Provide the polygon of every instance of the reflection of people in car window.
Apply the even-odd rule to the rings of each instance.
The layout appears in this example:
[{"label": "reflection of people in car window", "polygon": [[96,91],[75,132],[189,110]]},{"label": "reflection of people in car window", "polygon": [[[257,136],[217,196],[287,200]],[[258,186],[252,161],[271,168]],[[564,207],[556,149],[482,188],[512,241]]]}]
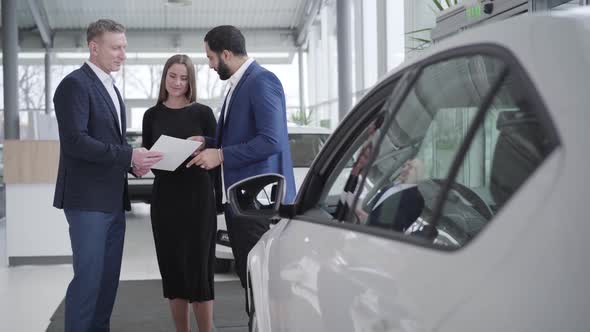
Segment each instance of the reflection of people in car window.
[{"label": "reflection of people in car window", "polygon": [[368,163],[373,152],[373,139],[377,131],[383,123],[384,117],[381,113],[369,126],[367,129],[367,135],[366,142],[360,151],[357,159],[354,163],[349,177],[342,193],[336,210],[335,217],[338,220],[344,220],[348,214],[349,208],[352,204],[357,187],[359,178],[362,171]]},{"label": "reflection of people in car window", "polygon": [[424,207],[424,200],[417,186],[418,181],[422,179],[424,172],[424,166],[421,160],[415,159],[411,159],[405,163],[399,175],[392,185],[382,188],[369,204],[371,211],[368,217],[367,224],[373,226],[390,229],[401,232],[403,232],[416,221],[421,214]]}]

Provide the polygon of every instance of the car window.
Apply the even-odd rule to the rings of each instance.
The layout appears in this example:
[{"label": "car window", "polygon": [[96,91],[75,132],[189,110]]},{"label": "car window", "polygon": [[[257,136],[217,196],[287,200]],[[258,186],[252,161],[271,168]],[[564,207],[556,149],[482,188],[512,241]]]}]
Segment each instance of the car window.
[{"label": "car window", "polygon": [[303,133],[299,134],[288,134],[290,144],[293,167],[309,167],[314,159],[320,151],[329,136],[328,134],[310,133]]},{"label": "car window", "polygon": [[328,179],[319,203],[319,207],[323,210],[331,214],[336,220],[342,220],[348,212],[348,208],[354,197],[354,193],[361,173],[368,163],[372,155],[374,143],[379,136],[380,131],[384,118],[383,104],[379,104],[379,109],[373,117],[364,128],[359,129],[360,132],[353,142],[341,156],[338,164]]},{"label": "car window", "polygon": [[[541,127],[537,114],[531,109],[515,75],[509,74],[502,82],[485,114],[470,145],[448,193],[441,190],[461,146],[466,143],[466,136],[481,105],[506,66],[500,59],[489,56],[475,55],[447,60],[425,67],[408,93],[391,122],[385,125],[383,137],[375,151],[377,155],[368,170],[363,173],[355,192],[353,207],[344,218],[350,222],[399,233],[414,234],[426,225],[435,223],[438,234],[435,243],[457,247],[461,247],[478,234],[542,162],[553,149],[548,133]],[[445,198],[440,218],[433,220],[437,200]]]}]

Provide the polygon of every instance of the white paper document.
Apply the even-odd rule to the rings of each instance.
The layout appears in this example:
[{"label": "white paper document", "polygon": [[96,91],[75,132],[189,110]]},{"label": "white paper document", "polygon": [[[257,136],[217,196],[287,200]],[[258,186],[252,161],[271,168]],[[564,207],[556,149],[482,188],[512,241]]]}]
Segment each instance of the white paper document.
[{"label": "white paper document", "polygon": [[163,153],[163,159],[152,166],[152,169],[156,169],[170,171],[176,170],[181,164],[184,161],[202,144],[201,142],[183,139],[180,139],[165,135],[161,135],[149,151],[157,151]]}]

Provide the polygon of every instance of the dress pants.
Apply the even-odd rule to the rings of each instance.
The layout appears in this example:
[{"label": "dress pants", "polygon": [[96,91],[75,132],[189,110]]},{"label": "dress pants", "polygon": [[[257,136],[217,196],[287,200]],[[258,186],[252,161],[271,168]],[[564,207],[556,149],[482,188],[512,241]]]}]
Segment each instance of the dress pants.
[{"label": "dress pants", "polygon": [[269,230],[269,225],[270,221],[251,218],[241,218],[234,215],[229,204],[225,204],[224,209],[227,229],[235,262],[235,268],[240,280],[242,287],[246,289],[247,277],[246,279],[247,261],[248,254],[265,232]]},{"label": "dress pants", "polygon": [[65,332],[110,331],[110,319],[119,282],[125,230],[125,216],[124,211],[113,213],[73,210],[66,209],[65,214],[69,227],[69,231],[73,256],[73,264],[74,276],[67,289],[65,304]]}]

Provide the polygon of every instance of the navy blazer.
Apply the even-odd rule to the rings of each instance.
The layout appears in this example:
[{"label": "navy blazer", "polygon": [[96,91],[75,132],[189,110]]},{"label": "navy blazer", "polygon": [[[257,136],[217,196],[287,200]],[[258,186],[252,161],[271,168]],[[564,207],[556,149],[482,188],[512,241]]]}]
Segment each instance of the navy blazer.
[{"label": "navy blazer", "polygon": [[[217,137],[213,139],[208,139],[206,143],[208,147],[222,147],[224,156],[223,171],[225,189],[245,178],[266,173],[280,173],[286,178],[286,191],[285,202],[290,203],[295,199],[295,184],[291,154],[288,136],[286,113],[286,104],[284,92],[281,82],[273,73],[263,68],[257,62],[252,62],[243,75],[233,92],[227,109],[223,106],[217,127]],[[221,122],[225,116],[225,123]]]},{"label": "navy blazer", "polygon": [[53,205],[58,208],[112,213],[130,209],[130,205],[127,193],[127,173],[130,169],[133,148],[125,140],[126,122],[125,107],[119,92],[115,87],[120,104],[122,127],[119,120],[112,99],[94,71],[85,63],[82,67],[72,72],[63,79],[57,88],[53,99],[58,123],[60,142],[60,155],[58,172]]}]

